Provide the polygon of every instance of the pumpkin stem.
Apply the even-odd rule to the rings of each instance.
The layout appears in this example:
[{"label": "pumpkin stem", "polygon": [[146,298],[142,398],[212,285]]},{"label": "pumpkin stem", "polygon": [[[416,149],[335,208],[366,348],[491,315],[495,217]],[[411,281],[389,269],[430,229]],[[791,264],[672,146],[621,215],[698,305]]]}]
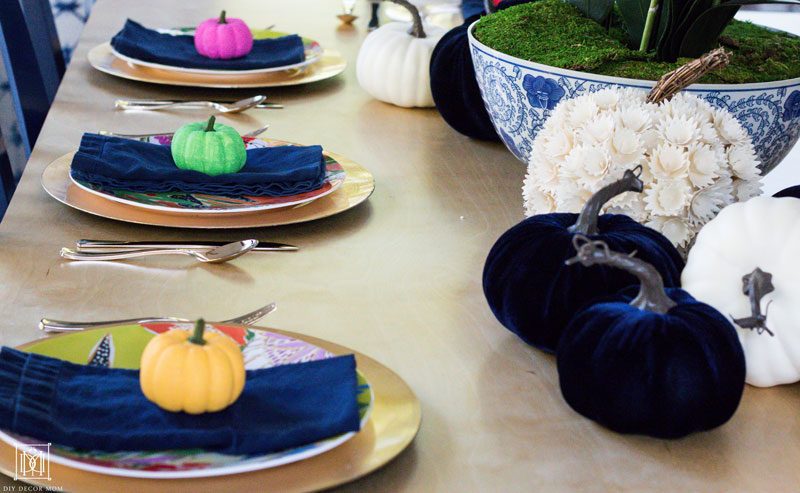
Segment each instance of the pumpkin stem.
[{"label": "pumpkin stem", "polygon": [[764,296],[775,290],[772,280],[772,274],[764,271],[757,267],[750,273],[742,277],[743,287],[743,294],[749,297],[751,309],[751,316],[737,319],[733,318],[733,322],[741,328],[755,330],[759,335],[766,331],[771,337],[775,334],[766,327],[767,314],[761,314],[761,301]]},{"label": "pumpkin stem", "polygon": [[204,131],[206,132],[210,132],[214,131],[215,120],[215,116],[213,114],[209,119],[206,127]]},{"label": "pumpkin stem", "polygon": [[608,265],[627,271],[637,277],[640,282],[640,289],[638,294],[629,304],[639,309],[662,314],[667,313],[672,307],[676,306],[676,302],[666,294],[662,278],[658,271],[649,263],[635,257],[611,251],[605,242],[591,239],[581,234],[576,234],[573,238],[573,246],[577,252],[576,256],[567,260],[566,265],[580,263],[587,267],[597,264]]},{"label": "pumpkin stem", "polygon": [[407,9],[412,16],[413,24],[409,34],[416,38],[426,38],[427,36],[424,30],[421,16],[417,7],[407,0],[388,0],[393,3],[397,4]]},{"label": "pumpkin stem", "polygon": [[187,340],[193,344],[204,345],[205,343],[203,336],[205,328],[205,321],[201,318],[196,321],[194,333],[193,331],[192,336]]},{"label": "pumpkin stem", "polygon": [[222,10],[218,21],[219,24],[226,24],[227,22],[226,15],[226,11],[224,10]]},{"label": "pumpkin stem", "polygon": [[586,203],[581,211],[575,224],[568,229],[573,233],[587,235],[594,235],[598,233],[597,226],[598,216],[603,205],[616,196],[629,191],[633,191],[641,193],[643,189],[643,183],[639,178],[642,172],[642,166],[640,165],[632,170],[625,170],[622,178],[602,188],[593,194]]}]

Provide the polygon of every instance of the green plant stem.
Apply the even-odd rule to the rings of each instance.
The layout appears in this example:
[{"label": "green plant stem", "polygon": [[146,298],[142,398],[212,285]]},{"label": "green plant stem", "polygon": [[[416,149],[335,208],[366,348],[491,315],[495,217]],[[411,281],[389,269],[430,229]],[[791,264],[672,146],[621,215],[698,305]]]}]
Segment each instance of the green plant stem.
[{"label": "green plant stem", "polygon": [[204,345],[205,343],[203,336],[205,328],[205,323],[202,318],[197,320],[195,325],[195,329],[192,335],[189,339],[189,342],[200,345]]},{"label": "green plant stem", "polygon": [[206,127],[204,131],[206,132],[210,132],[214,131],[215,120],[215,116],[213,114],[209,119]]},{"label": "green plant stem", "polygon": [[648,48],[654,27],[656,14],[658,9],[659,4],[658,0],[651,0],[647,15],[639,49],[640,52],[646,52]]},{"label": "green plant stem", "polygon": [[227,23],[226,16],[226,11],[224,10],[222,10],[218,21],[219,24],[225,24]]}]

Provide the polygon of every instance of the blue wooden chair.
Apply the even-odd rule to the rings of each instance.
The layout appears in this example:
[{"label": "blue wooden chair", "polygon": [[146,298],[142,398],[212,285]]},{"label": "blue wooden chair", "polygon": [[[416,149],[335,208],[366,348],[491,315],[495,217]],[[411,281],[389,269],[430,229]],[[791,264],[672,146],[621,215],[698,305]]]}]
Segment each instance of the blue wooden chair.
[{"label": "blue wooden chair", "polygon": [[0,211],[1,216],[36,141],[65,69],[64,62],[48,0],[0,0],[0,101],[0,152],[5,156],[0,158]]}]

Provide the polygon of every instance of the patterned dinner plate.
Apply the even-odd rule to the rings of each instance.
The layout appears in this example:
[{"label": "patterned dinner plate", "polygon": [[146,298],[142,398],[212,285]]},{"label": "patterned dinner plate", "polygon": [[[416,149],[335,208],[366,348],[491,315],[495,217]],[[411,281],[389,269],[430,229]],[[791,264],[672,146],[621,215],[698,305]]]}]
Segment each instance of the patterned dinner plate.
[{"label": "patterned dinner plate", "polygon": [[[135,207],[171,213],[206,214],[220,214],[247,213],[300,205],[319,199],[336,191],[345,181],[346,173],[341,163],[325,152],[326,177],[321,187],[311,191],[289,196],[226,196],[196,193],[172,192],[144,193],[104,186],[70,178],[77,186],[91,193],[113,201]],[[251,149],[295,144],[272,139],[243,138],[247,149]],[[140,140],[163,145],[170,145],[172,137],[165,135]]]},{"label": "patterned dinner plate", "polygon": [[[112,47],[111,48],[113,55],[122,60],[136,65],[179,73],[213,75],[228,75],[261,74],[302,68],[317,62],[325,51],[317,41],[303,37],[305,60],[299,63],[267,68],[243,70],[221,70],[188,68],[155,63],[141,60],[121,54]],[[287,33],[269,30],[253,30],[254,39],[278,38],[289,35]],[[160,30],[162,32],[175,35],[190,35],[194,33],[194,28],[178,28],[174,29]]]},{"label": "patterned dinner plate", "polygon": [[[299,447],[270,454],[246,456],[215,453],[199,449],[185,450],[110,452],[77,450],[53,444],[50,448],[50,461],[77,469],[111,475],[140,478],[178,479],[226,475],[271,468],[309,458],[326,452],[344,443],[357,433],[351,432]],[[150,323],[139,325],[114,326],[67,334],[35,341],[24,346],[23,350],[69,361],[74,363],[119,368],[138,369],[140,356],[147,343],[156,335],[176,327],[190,330],[193,324]],[[238,325],[209,324],[209,329],[230,337],[242,348],[246,369],[250,370],[325,359],[335,356],[330,352],[310,343],[285,335]],[[370,385],[359,371],[357,397],[362,430],[369,418],[374,398]],[[1,431],[0,440],[16,447],[40,443],[41,440]]]}]

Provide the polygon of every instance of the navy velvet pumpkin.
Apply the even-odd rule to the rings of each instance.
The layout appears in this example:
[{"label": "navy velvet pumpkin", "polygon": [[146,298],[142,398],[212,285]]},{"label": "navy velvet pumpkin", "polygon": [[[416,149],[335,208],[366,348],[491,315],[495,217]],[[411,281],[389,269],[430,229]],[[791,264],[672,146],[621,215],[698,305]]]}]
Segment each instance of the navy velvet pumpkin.
[{"label": "navy velvet pumpkin", "polygon": [[782,190],[774,194],[773,197],[787,197],[800,198],[800,185],[796,185]]},{"label": "navy velvet pumpkin", "polygon": [[[478,19],[481,15],[474,15],[466,19],[464,23],[448,32],[439,40],[432,54],[430,66],[431,91],[436,106],[445,121],[454,129],[462,134],[475,139],[499,141],[498,135],[492,123],[481,96],[480,90],[475,78],[474,66],[470,52],[467,31],[470,25]],[[532,0],[507,0],[498,4],[498,10],[528,2]]]},{"label": "navy velvet pumpkin", "polygon": [[444,35],[437,44],[432,54],[430,69],[431,92],[436,106],[443,118],[453,129],[466,136],[477,139],[498,141],[499,139],[485,106],[476,80],[467,37],[467,30],[470,24],[480,17],[474,16],[466,20],[464,24],[453,29]]},{"label": "navy velvet pumpkin", "polygon": [[677,304],[664,314],[643,310],[628,304],[636,293],[618,296],[616,301],[593,305],[578,313],[569,324],[558,347],[557,364],[562,393],[567,403],[577,412],[616,432],[642,434],[663,438],[678,438],[693,432],[712,429],[723,424],[732,416],[739,404],[743,390],[746,367],[743,351],[734,328],[723,315],[708,305],[697,301],[685,291],[674,287],[665,292]]},{"label": "navy velvet pumpkin", "polygon": [[[554,351],[569,320],[576,312],[596,299],[615,293],[626,287],[636,283],[636,278],[626,272],[603,266],[589,268],[578,265],[565,266],[564,261],[576,254],[572,242],[574,234],[569,228],[577,222],[578,214],[554,213],[530,217],[511,228],[499,238],[489,253],[483,273],[483,289],[490,307],[501,323],[528,343],[548,352]],[[668,286],[679,286],[680,274],[684,264],[683,259],[666,237],[624,215],[605,214],[598,217],[598,233],[589,238],[606,241],[611,249],[628,253],[636,251],[638,257],[654,265]]]}]

